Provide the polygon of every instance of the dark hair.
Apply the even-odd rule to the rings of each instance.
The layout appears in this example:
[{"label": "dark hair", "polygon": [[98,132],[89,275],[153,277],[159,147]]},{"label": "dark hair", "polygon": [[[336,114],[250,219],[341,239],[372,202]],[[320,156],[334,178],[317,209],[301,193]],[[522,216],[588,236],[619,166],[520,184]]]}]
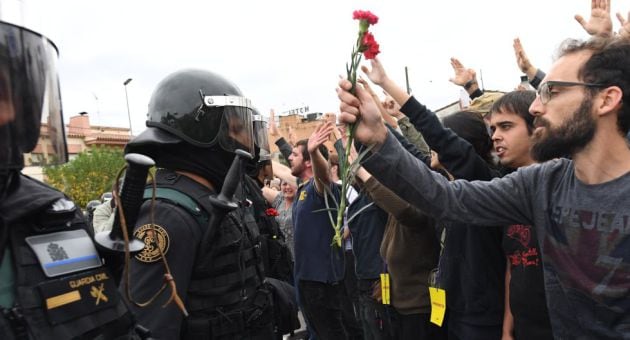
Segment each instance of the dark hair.
[{"label": "dark hair", "polygon": [[[299,140],[296,144],[296,147],[301,146],[301,150],[303,159],[305,161],[309,161],[310,159],[310,155],[308,151],[308,139],[301,139],[303,140]],[[320,152],[327,161],[329,156],[328,150],[325,145],[321,144],[318,148]]]},{"label": "dark hair", "polygon": [[443,125],[452,130],[460,137],[469,142],[474,148],[477,154],[484,159],[487,163],[492,164],[492,158],[491,154],[492,146],[492,141],[488,133],[485,123],[478,113],[467,111],[459,111],[443,118]]},{"label": "dark hair", "polygon": [[337,177],[341,178],[341,169],[339,165],[339,156],[336,154],[330,154],[329,157],[329,161],[331,169],[333,165],[334,166],[337,166],[337,170],[336,171]]},{"label": "dark hair", "polygon": [[[564,41],[559,50],[558,57],[560,57],[584,51],[591,51],[592,55],[578,71],[578,78],[585,82],[591,83],[604,84],[607,86],[616,86],[620,88],[623,94],[621,107],[618,113],[617,122],[618,129],[625,137],[630,127],[630,40],[617,38],[595,38],[585,41],[581,41],[573,39],[569,39]],[[586,89],[593,95],[602,89],[600,88],[591,87]]]},{"label": "dark hair", "polygon": [[535,91],[513,91],[504,95],[496,101],[494,103],[487,118],[488,118],[494,113],[512,113],[521,117],[526,123],[528,134],[533,133],[533,122],[535,117],[529,112],[529,108],[536,97]]}]

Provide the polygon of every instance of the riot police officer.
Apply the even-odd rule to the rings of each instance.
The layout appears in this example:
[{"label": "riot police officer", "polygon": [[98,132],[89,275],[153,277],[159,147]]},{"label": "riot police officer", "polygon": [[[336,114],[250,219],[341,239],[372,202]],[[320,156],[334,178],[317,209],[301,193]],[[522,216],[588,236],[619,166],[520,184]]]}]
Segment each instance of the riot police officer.
[{"label": "riot police officer", "polygon": [[[148,155],[154,159],[158,168],[155,178],[157,188],[155,201],[148,199],[154,195],[148,188],[136,225],[134,235],[145,243],[145,249],[133,257],[129,272],[129,282],[123,278],[121,289],[130,291],[134,303],[132,308],[141,322],[151,329],[154,336],[166,339],[273,339],[272,312],[270,291],[265,287],[258,228],[253,217],[242,201],[235,210],[221,216],[219,224],[209,223],[218,212],[208,198],[221,191],[226,175],[238,148],[253,154],[252,111],[250,102],[233,83],[214,73],[201,70],[182,70],[168,76],[158,84],[150,99],[147,129],[127,145],[126,152],[136,152]],[[160,292],[165,278],[174,278],[177,296],[184,302],[185,308],[173,303],[167,304],[173,295],[168,292]],[[150,301],[154,303],[144,308],[138,305]]]},{"label": "riot police officer", "polygon": [[92,230],[88,228],[79,208],[62,193],[19,172],[24,167],[23,154],[31,151],[36,147],[41,130],[46,133],[41,146],[52,164],[66,162],[67,155],[58,81],[55,66],[58,51],[53,43],[38,33],[0,21],[0,138],[0,339],[115,339],[132,338],[134,321],[120,296],[108,270],[104,267],[92,240]]},{"label": "riot police officer", "polygon": [[275,210],[270,208],[262,194],[261,189],[266,181],[273,179],[273,174],[268,137],[267,121],[254,108],[253,122],[254,144],[256,151],[256,157],[248,163],[248,168],[243,187],[245,196],[251,203],[250,209],[256,220],[261,236],[261,244],[263,252],[263,262],[266,276],[287,282],[292,282],[293,270],[293,260],[284,236],[274,216]]}]

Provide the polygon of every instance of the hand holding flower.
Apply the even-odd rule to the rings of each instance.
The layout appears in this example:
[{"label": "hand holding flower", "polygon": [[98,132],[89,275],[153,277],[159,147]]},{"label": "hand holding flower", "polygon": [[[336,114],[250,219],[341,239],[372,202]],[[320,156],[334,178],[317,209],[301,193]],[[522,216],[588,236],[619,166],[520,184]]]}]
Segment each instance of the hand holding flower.
[{"label": "hand holding flower", "polygon": [[349,81],[345,80],[339,81],[338,97],[341,101],[340,108],[341,112],[340,117],[340,122],[348,124],[356,124],[354,137],[365,145],[381,144],[385,139],[387,135],[387,130],[382,121],[381,116],[375,103],[371,95],[360,86],[356,86],[356,96],[350,92],[351,85]]}]

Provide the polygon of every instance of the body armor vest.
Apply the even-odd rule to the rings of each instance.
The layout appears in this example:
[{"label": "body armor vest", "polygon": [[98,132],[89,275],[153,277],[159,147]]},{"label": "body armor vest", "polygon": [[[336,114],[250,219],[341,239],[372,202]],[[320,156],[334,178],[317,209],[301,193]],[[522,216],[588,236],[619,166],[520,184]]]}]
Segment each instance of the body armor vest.
[{"label": "body armor vest", "polygon": [[[207,338],[209,332],[212,338],[241,333],[249,328],[271,323],[269,292],[263,288],[264,275],[258,230],[254,218],[242,206],[224,216],[217,230],[208,230],[208,217],[216,212],[207,198],[211,192],[199,184],[188,178],[169,171],[160,169],[156,176],[157,192],[156,197],[168,201],[185,209],[197,220],[203,234],[209,232],[213,235],[211,245],[200,244],[193,268],[193,273],[188,288],[186,306],[190,316],[185,320],[186,325],[182,329],[184,338]],[[150,197],[148,188],[144,197]]]},{"label": "body armor vest", "polygon": [[[291,282],[293,274],[293,260],[289,246],[285,243],[285,238],[275,217],[268,214],[270,208],[262,194],[261,189],[254,178],[246,176],[244,183],[244,199],[250,199],[252,204],[249,208],[255,219],[261,235],[261,245],[263,257],[263,263],[266,276],[287,282]],[[274,208],[270,210],[277,213]]]},{"label": "body armor vest", "polygon": [[[107,339],[132,338],[133,320],[117,291],[116,286],[106,268],[101,265],[101,259],[95,254],[92,268],[81,269],[80,265],[66,274],[60,274],[50,277],[46,275],[45,268],[58,268],[80,262],[81,257],[73,258],[72,248],[92,247],[92,231],[88,229],[80,211],[61,193],[25,176],[21,176],[19,188],[6,199],[0,208],[8,230],[7,241],[13,260],[15,292],[14,306],[4,306],[3,321],[12,334],[2,334],[3,339]],[[34,251],[35,247],[44,246],[53,262],[46,263],[39,257],[42,253]],[[68,234],[86,235],[69,241],[77,243],[72,246],[61,238],[54,237]],[[35,246],[26,241],[34,236],[39,239],[50,240]],[[53,207],[63,202],[70,204],[62,208]]]}]

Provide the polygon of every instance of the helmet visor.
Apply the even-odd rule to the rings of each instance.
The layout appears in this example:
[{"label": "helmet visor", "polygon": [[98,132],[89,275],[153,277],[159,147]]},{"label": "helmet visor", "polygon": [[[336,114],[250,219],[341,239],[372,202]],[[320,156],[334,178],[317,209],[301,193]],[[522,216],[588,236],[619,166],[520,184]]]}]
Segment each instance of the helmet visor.
[{"label": "helmet visor", "polygon": [[260,115],[255,115],[253,118],[253,132],[255,145],[261,149],[261,153],[265,153],[269,154],[270,150],[268,136],[268,124],[264,117]]},{"label": "helmet visor", "polygon": [[233,152],[238,149],[241,149],[250,153],[254,156],[253,124],[252,123],[252,112],[251,108],[242,106],[224,106],[223,110],[222,128],[219,131],[219,145],[225,150],[229,152]]},{"label": "helmet visor", "polygon": [[24,153],[38,154],[37,160],[49,164],[62,163],[67,160],[67,155],[61,105],[59,84],[56,70],[57,50],[53,43],[46,38],[32,31],[0,21],[0,167],[20,169],[23,165]]}]

